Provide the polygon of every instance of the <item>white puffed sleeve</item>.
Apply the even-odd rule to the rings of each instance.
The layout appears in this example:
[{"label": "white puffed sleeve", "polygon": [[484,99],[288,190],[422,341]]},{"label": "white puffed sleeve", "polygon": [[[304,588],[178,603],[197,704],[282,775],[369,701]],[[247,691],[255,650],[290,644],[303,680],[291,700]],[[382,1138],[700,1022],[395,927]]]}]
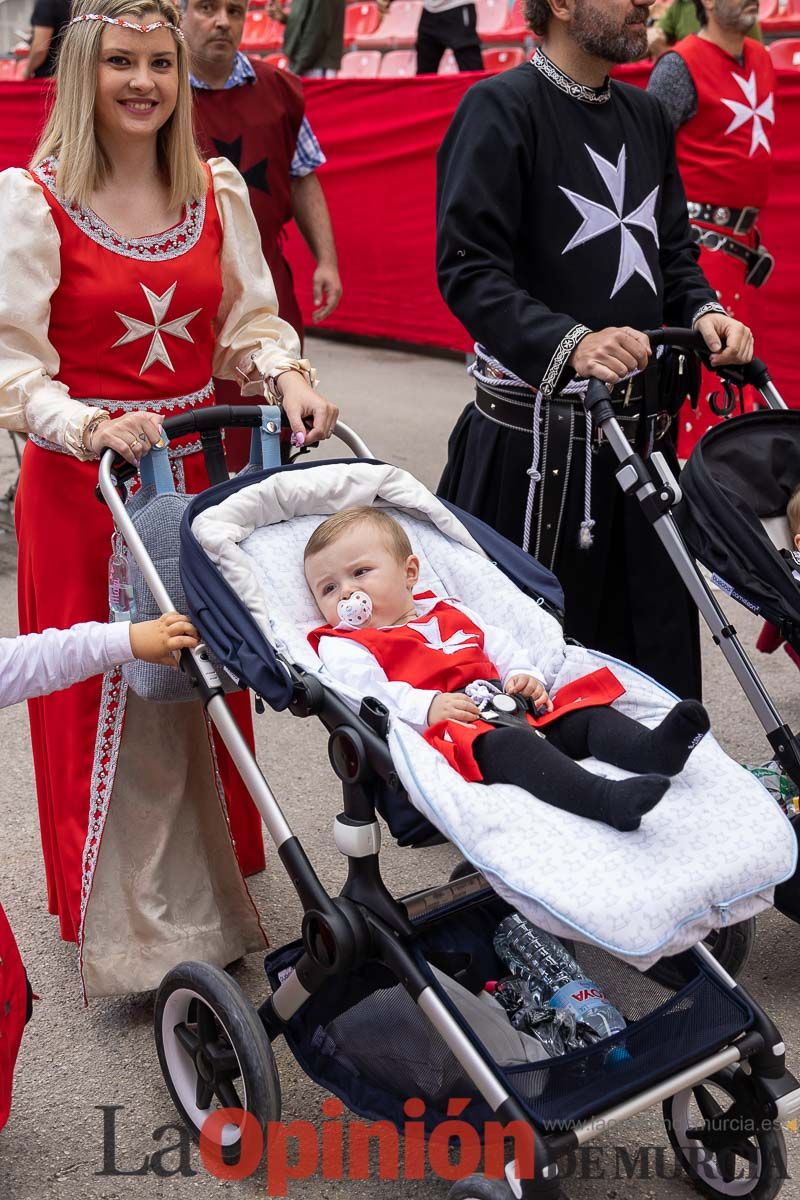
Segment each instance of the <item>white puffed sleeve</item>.
[{"label": "white puffed sleeve", "polygon": [[14,168],[0,172],[0,389],[0,427],[31,432],[72,451],[79,459],[88,457],[82,449],[82,432],[97,410],[71,398],[66,387],[53,378],[59,370],[60,359],[49,339],[50,301],[60,281],[60,238],[41,188],[25,170]]},{"label": "white puffed sleeve", "polygon": [[213,374],[219,378],[238,379],[236,368],[248,375],[254,365],[261,378],[270,378],[287,369],[296,368],[311,372],[310,363],[302,358],[299,339],[294,329],[278,316],[278,301],[272,277],[263,256],[259,231],[250,205],[245,180],[226,158],[208,159],[212,175],[215,201],[223,228],[222,269],[223,295],[215,326],[216,338]]}]

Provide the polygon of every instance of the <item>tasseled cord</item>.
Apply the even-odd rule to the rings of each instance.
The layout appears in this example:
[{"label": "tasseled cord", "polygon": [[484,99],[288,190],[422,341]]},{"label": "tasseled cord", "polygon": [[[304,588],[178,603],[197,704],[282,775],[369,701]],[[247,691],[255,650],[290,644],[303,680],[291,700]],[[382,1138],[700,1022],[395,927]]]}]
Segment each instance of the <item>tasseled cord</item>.
[{"label": "tasseled cord", "polygon": [[578,543],[580,550],[589,550],[594,542],[594,536],[592,532],[595,522],[591,515],[592,458],[592,440],[593,432],[591,415],[587,410],[585,414],[586,422],[585,485],[584,508],[584,518],[580,525]]},{"label": "tasseled cord", "polygon": [[[541,479],[539,467],[541,450],[540,420],[543,397],[541,390],[536,390],[533,415],[533,444],[531,464],[527,471],[529,481],[524,522],[522,548],[526,553],[530,552],[531,527],[537,486]],[[485,386],[530,388],[522,380],[486,351],[485,347],[476,342],[473,349],[477,359],[468,368],[468,373]],[[578,543],[580,549],[587,550],[594,544],[593,529],[596,523],[591,514],[592,444],[593,431],[591,415],[586,411],[585,494],[584,501],[584,518],[580,525]],[[586,380],[574,380],[563,389],[563,394],[583,394],[588,385]],[[481,360],[496,373],[491,376],[484,375],[479,364]]]}]

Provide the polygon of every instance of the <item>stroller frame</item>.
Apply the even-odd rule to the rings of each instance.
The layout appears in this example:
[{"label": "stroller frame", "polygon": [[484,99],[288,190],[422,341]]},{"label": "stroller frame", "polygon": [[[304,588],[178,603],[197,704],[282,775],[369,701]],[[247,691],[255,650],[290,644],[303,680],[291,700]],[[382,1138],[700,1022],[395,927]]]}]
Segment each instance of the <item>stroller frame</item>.
[{"label": "stroller frame", "polygon": [[[680,485],[660,452],[651,453],[649,460],[655,472],[655,478],[640,455],[634,450],[614,414],[605,386],[597,380],[590,380],[583,400],[595,426],[609,442],[618,459],[617,479],[624,493],[634,496],[661,541],[712,635],[760,722],[777,760],[796,784],[800,787],[800,741],[783,719],[739,639],[735,627],[728,620],[689,552],[671,511],[683,498]],[[758,390],[770,409],[786,409],[787,405],[770,378],[766,364],[754,359],[744,368],[723,369],[719,374],[737,384],[750,384]],[[707,356],[705,341],[695,330],[665,328],[646,332],[653,346],[665,345]]]},{"label": "stroller frame", "polygon": [[[222,684],[203,644],[182,653],[181,661],[242,776],[302,904],[302,953],[289,974],[263,1003],[256,1015],[271,1044],[303,1006],[333,977],[346,975],[370,959],[387,967],[442,1038],[499,1123],[522,1122],[531,1129],[535,1169],[533,1178],[518,1179],[510,1163],[498,1190],[484,1190],[489,1181],[478,1175],[453,1188],[452,1195],[556,1200],[561,1191],[557,1160],[605,1129],[698,1085],[720,1072],[734,1069],[747,1098],[746,1113],[757,1122],[784,1122],[800,1110],[800,1085],[786,1068],[784,1043],[773,1021],[701,944],[687,953],[730,994],[738,996],[751,1012],[750,1024],[704,1057],[603,1109],[553,1132],[536,1125],[473,1034],[465,1032],[404,943],[415,934],[414,920],[451,902],[476,904],[492,892],[478,871],[398,900],[387,889],[378,867],[381,836],[374,797],[379,787],[400,788],[385,738],[389,714],[378,701],[366,698],[358,714],[324,686],[314,674],[283,661],[294,683],[290,712],[299,717],[318,716],[329,732],[329,758],[342,785],[343,807],[335,822],[335,844],[347,860],[347,878],[338,896],[327,893],[225,704]],[[228,479],[220,433],[223,426],[259,426],[262,412],[256,407],[219,407],[165,419],[164,428],[172,438],[199,432],[212,485]],[[107,451],[101,460],[99,490],[162,612],[174,606],[125,508],[122,482],[136,471]],[[658,527],[673,500],[673,481],[665,480],[657,490],[642,464],[601,405],[608,392],[600,385],[588,389],[587,407],[620,452],[622,485],[637,492]],[[239,1074],[237,1053],[219,1054],[219,1029],[213,1048],[203,1041],[188,1052],[208,1108],[216,1095],[224,1105]],[[372,457],[363,440],[339,421],[334,433],[359,457]],[[226,988],[239,993],[241,1011],[252,1007],[233,981],[216,968],[204,967],[206,973],[223,979]],[[193,1135],[200,1134],[179,1103],[162,1058],[169,1089]],[[720,628],[720,638],[733,639]]]}]

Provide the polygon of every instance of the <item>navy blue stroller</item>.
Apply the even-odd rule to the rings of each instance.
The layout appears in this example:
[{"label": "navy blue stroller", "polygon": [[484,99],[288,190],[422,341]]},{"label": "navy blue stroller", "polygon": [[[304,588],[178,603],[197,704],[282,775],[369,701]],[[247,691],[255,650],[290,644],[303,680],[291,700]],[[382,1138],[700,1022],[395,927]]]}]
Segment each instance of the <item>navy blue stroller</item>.
[{"label": "navy blue stroller", "polygon": [[[428,1133],[447,1117],[451,1097],[468,1101],[460,1116],[482,1134],[487,1121],[518,1122],[530,1132],[534,1169],[529,1178],[515,1155],[500,1179],[472,1173],[449,1188],[448,1200],[524,1200],[562,1195],[557,1161],[610,1126],[659,1103],[680,1166],[705,1194],[767,1200],[777,1194],[786,1175],[786,1153],[779,1124],[800,1109],[800,1087],[785,1065],[784,1044],[772,1020],[701,943],[707,925],[671,959],[668,977],[637,968],[587,938],[575,950],[586,976],[598,982],[625,1018],[626,1027],[611,1038],[560,1057],[510,1065],[498,1062],[442,986],[442,973],[474,992],[504,971],[492,948],[492,931],[513,906],[480,870],[397,899],[380,876],[380,816],[401,845],[424,845],[443,836],[427,809],[409,798],[409,777],[397,761],[398,737],[383,706],[367,697],[357,704],[322,681],[318,672],[284,654],[257,605],[250,609],[195,535],[198,520],[263,485],[299,487],[324,470],[353,471],[353,460],[280,466],[228,480],[218,431],[227,425],[260,426],[260,408],[207,409],[164,421],[169,437],[199,431],[214,486],[190,502],[181,527],[181,578],[189,608],[205,643],[183,657],[183,666],[239,768],[304,908],[300,938],[265,959],[270,991],[257,1011],[226,972],[204,963],[180,963],[164,978],[156,1002],[155,1035],[162,1072],[180,1116],[196,1138],[210,1114],[220,1107],[248,1112],[262,1129],[280,1118],[280,1086],[271,1043],[283,1036],[306,1073],[358,1114],[405,1129],[408,1099],[419,1099]],[[329,758],[342,790],[342,811],[335,821],[335,843],[347,862],[347,878],[338,895],[328,894],[225,706],[221,676],[211,659],[274,709],[321,721],[329,735]],[[520,550],[464,514],[454,513],[467,535],[534,609],[559,611],[562,596],[556,580]],[[108,453],[102,459],[100,489],[161,610],[174,607],[117,493],[128,471]],[[235,1164],[242,1149],[241,1121],[231,1119],[218,1136],[222,1158]],[[367,468],[382,469],[359,438],[341,424],[336,431]],[[589,403],[598,422],[610,432],[602,396],[590,388]],[[644,467],[631,452],[624,466],[637,477],[631,485],[656,490],[637,475]]]}]

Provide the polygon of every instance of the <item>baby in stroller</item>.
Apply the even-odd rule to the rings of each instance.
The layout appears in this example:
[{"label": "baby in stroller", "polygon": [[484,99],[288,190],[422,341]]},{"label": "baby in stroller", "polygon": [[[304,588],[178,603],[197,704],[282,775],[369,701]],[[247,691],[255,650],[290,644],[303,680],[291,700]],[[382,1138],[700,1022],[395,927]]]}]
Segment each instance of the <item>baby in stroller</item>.
[{"label": "baby in stroller", "polygon": [[[309,642],[333,678],[375,697],[419,731],[466,780],[515,784],[553,805],[577,815],[604,822],[620,831],[634,831],[662,797],[710,726],[707,712],[697,700],[678,702],[654,730],[609,706],[625,690],[608,668],[602,668],[561,689],[552,703],[534,658],[506,632],[488,624],[457,600],[415,591],[421,565],[403,528],[382,509],[355,505],[320,524],[304,548],[305,579],[327,624],[309,633]],[[636,774],[636,778],[612,780],[587,772],[576,761],[590,755]]]}]

